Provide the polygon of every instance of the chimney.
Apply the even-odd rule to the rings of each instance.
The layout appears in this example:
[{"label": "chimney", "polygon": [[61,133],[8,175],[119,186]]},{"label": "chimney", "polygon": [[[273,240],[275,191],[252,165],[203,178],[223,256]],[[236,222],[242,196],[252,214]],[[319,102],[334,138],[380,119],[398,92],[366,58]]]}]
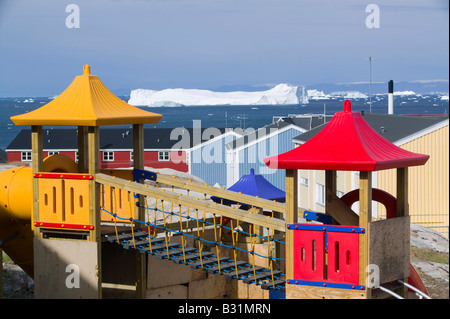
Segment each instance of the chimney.
[{"label": "chimney", "polygon": [[393,88],[393,80],[390,80],[388,83],[388,114],[394,114],[394,105]]}]

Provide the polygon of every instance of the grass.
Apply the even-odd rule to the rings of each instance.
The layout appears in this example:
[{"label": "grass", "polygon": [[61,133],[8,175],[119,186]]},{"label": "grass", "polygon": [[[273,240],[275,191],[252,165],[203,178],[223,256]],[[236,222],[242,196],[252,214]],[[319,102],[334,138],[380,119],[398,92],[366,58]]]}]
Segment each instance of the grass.
[{"label": "grass", "polygon": [[449,265],[449,255],[444,253],[435,252],[430,250],[421,249],[413,246],[411,246],[411,251],[410,249],[411,256],[411,260],[420,260],[439,263],[445,264]]},{"label": "grass", "polygon": [[2,254],[3,260],[2,258],[3,263],[8,263],[12,262],[11,258],[4,252],[2,251],[1,250]]}]

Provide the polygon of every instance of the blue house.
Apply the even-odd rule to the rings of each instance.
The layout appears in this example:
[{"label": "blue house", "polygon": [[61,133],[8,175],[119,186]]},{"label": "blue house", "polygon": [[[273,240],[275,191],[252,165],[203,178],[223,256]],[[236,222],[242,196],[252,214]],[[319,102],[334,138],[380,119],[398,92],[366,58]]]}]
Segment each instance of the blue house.
[{"label": "blue house", "polygon": [[273,123],[255,131],[249,133],[236,140],[231,142],[226,145],[227,151],[227,187],[232,186],[243,174],[249,174],[252,169],[254,169],[255,174],[263,175],[265,179],[279,189],[285,190],[285,174],[283,170],[276,170],[268,168],[264,162],[264,158],[286,152],[294,148],[295,145],[292,140],[292,138],[328,121],[332,117],[321,115],[308,114],[304,115],[291,115],[287,117],[274,117]]},{"label": "blue house", "polygon": [[291,139],[307,130],[295,125],[283,122],[277,122],[259,129],[231,142],[226,145],[227,151],[227,175],[226,186],[230,188],[242,175],[249,174],[253,168],[255,174],[261,175],[274,186],[283,190],[285,189],[285,180],[284,171],[280,170],[269,169],[264,162],[264,158],[285,152],[294,148],[294,144]]},{"label": "blue house", "polygon": [[252,168],[255,174],[263,175],[271,184],[280,189],[285,190],[285,179],[284,172],[267,168],[263,160],[267,157],[288,151],[294,148],[293,138],[329,120],[329,116],[306,114],[308,115],[291,115],[287,117],[274,117],[273,123],[257,130],[251,130],[214,128],[200,129],[201,123],[194,123],[193,135],[190,148],[186,148],[188,168],[188,173],[200,178],[210,185],[217,185],[228,188],[238,181],[242,175],[250,174]]},{"label": "blue house", "polygon": [[218,135],[211,129],[210,133],[206,130],[203,132],[205,141],[190,148],[187,154],[188,158],[189,174],[199,177],[207,183],[211,185],[219,184],[221,187],[225,187],[227,182],[227,173],[225,145],[243,136],[238,132],[231,129],[225,129],[225,132]]}]

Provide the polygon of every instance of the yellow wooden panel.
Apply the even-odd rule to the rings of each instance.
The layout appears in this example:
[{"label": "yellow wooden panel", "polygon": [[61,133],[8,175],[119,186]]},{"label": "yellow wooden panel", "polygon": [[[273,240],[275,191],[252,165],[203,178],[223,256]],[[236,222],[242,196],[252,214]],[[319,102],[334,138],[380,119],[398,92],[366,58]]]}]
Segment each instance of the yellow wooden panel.
[{"label": "yellow wooden panel", "polygon": [[89,195],[88,180],[76,179],[37,178],[39,185],[39,222],[50,223],[61,223],[87,225],[89,224]]},{"label": "yellow wooden panel", "polygon": [[89,224],[89,197],[88,180],[83,180],[68,179],[64,180],[65,200],[65,222],[75,224],[81,224],[85,225]]},{"label": "yellow wooden panel", "polygon": [[123,190],[109,186],[105,185],[101,185],[100,206],[109,212],[101,211],[101,221],[106,222],[110,222],[114,220],[114,217],[109,213],[114,213],[119,217],[115,220],[120,223],[129,223],[129,217],[134,219],[135,213],[135,199],[132,193],[128,191]]},{"label": "yellow wooden panel", "polygon": [[62,190],[63,180],[57,179],[39,179],[39,222],[63,222],[63,204]]}]

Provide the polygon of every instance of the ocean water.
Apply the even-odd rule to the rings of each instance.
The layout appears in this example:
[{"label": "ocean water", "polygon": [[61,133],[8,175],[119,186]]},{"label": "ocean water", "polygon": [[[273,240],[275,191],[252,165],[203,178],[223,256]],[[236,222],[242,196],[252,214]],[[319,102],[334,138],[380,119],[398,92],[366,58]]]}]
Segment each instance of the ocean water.
[{"label": "ocean water", "polygon": [[[233,128],[259,128],[271,123],[274,116],[286,116],[290,114],[325,114],[330,115],[343,110],[343,98],[322,100],[312,100],[307,104],[303,105],[275,106],[271,105],[245,106],[200,106],[178,107],[141,107],[143,109],[164,115],[162,119],[157,125],[148,125],[144,127],[162,127],[169,128],[184,127],[188,128],[193,126],[193,120],[200,120],[202,128],[213,127],[222,128],[226,127]],[[15,126],[10,119],[11,116],[26,113],[38,108],[51,101],[48,97],[22,97],[18,98],[0,98],[0,149],[5,150],[21,129],[30,128]],[[436,95],[423,95],[419,96],[394,96],[394,114],[423,114],[427,115],[438,114],[448,114],[449,102],[442,100]],[[372,105],[370,109],[369,99],[362,99],[352,100],[352,110],[379,113],[387,113],[388,109],[387,95],[372,96]],[[127,101],[129,97],[121,96],[123,100]]]}]

